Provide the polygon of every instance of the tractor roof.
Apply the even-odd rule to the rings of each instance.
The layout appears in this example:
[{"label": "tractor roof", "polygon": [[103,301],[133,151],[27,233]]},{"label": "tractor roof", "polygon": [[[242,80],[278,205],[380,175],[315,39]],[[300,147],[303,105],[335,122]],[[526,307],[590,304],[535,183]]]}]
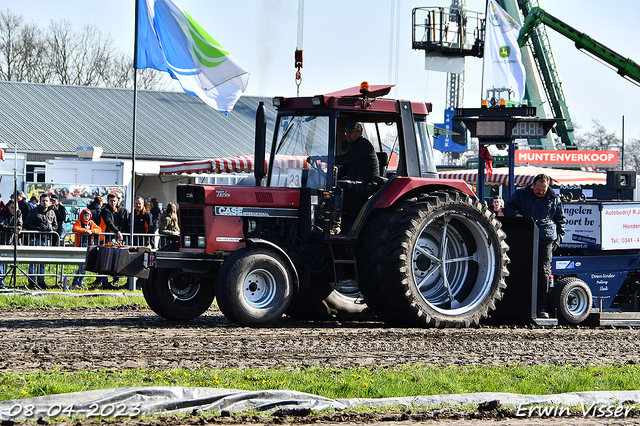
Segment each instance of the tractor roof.
[{"label": "tractor roof", "polygon": [[[355,86],[350,88],[341,90],[336,92],[329,93],[324,96],[342,97],[353,96],[358,97],[362,97],[361,86]],[[369,97],[374,98],[381,97],[387,95],[395,85],[371,85],[369,91]]]},{"label": "tractor roof", "polygon": [[[279,111],[305,109],[331,109],[355,111],[398,113],[398,102],[394,99],[385,99],[381,98],[389,93],[391,89],[395,85],[374,85],[368,86],[368,90],[363,94],[361,85],[322,95],[318,95],[310,97],[296,97],[288,98],[280,97],[274,98],[274,105]],[[427,115],[432,109],[431,103],[426,103],[412,102],[413,113]]]}]

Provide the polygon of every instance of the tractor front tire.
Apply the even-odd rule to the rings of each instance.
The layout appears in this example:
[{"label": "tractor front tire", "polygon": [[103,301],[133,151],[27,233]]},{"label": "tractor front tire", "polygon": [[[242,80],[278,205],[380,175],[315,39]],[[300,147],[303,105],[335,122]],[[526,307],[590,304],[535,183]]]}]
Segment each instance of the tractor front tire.
[{"label": "tractor front tire", "polygon": [[203,314],[211,305],[215,297],[215,287],[205,275],[185,272],[181,269],[158,269],[154,268],[149,279],[143,281],[142,288],[145,299],[152,310],[163,318],[176,321],[189,321]]},{"label": "tractor front tire", "polygon": [[281,317],[285,312],[291,302],[293,291],[293,276],[288,265],[280,255],[271,250],[259,247],[249,247],[238,251],[227,258],[218,272],[216,280],[216,293],[219,307],[226,318],[242,326],[259,327],[268,325]]},{"label": "tractor front tire", "polygon": [[508,247],[500,223],[482,201],[462,193],[443,191],[422,195],[399,202],[394,206],[379,212],[371,219],[363,232],[360,246],[361,266],[365,276],[361,281],[360,287],[367,303],[383,320],[394,325],[429,327],[462,327],[475,326],[495,308],[495,302],[501,298],[506,287],[504,278],[508,275]]}]

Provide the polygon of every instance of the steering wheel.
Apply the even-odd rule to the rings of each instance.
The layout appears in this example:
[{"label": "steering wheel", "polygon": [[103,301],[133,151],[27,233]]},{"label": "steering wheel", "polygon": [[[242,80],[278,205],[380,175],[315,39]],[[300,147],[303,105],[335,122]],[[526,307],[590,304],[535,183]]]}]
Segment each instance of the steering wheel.
[{"label": "steering wheel", "polygon": [[[318,185],[313,185],[318,187],[317,190],[322,186],[321,183],[326,181],[326,172],[322,168],[322,161],[320,156],[308,156],[307,161],[308,167],[310,172],[314,172],[317,173]],[[308,181],[313,179],[311,173],[310,174]]]}]

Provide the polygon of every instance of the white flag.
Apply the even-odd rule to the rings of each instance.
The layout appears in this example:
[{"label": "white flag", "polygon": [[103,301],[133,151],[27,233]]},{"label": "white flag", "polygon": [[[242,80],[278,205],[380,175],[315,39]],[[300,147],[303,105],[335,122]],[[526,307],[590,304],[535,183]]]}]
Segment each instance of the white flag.
[{"label": "white flag", "polygon": [[521,28],[509,14],[497,4],[495,0],[489,0],[487,14],[483,66],[483,85],[482,98],[490,101],[494,94],[490,93],[487,97],[487,90],[497,89],[495,94],[497,98],[521,104],[524,97],[526,76],[519,47],[517,41],[519,33]]},{"label": "white flag", "polygon": [[138,69],[151,68],[166,72],[179,81],[185,92],[197,96],[208,105],[226,114],[231,110],[247,86],[249,73],[233,59],[230,54],[181,8],[172,0],[138,0],[138,31],[136,65]]}]

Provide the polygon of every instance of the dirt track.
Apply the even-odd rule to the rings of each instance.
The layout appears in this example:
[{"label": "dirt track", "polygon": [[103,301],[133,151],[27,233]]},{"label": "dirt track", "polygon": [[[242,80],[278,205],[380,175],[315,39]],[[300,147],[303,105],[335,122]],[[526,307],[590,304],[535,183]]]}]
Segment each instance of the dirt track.
[{"label": "dirt track", "polygon": [[128,309],[123,310],[108,309],[56,310],[0,310],[0,369],[7,371],[40,371],[57,367],[64,370],[123,368],[166,368],[275,367],[283,365],[299,365],[345,367],[378,365],[383,366],[418,363],[433,365],[567,364],[578,365],[640,363],[640,329],[515,328],[510,327],[446,330],[390,328],[381,323],[306,323],[283,318],[273,328],[253,329],[239,327],[225,319],[216,307],[191,323],[173,323],[162,319],[146,308]]},{"label": "dirt track", "polygon": [[[515,328],[511,327],[443,330],[391,328],[377,322],[363,323],[306,323],[283,318],[274,327],[261,329],[241,328],[226,320],[216,308],[209,310],[207,314],[188,324],[174,323],[159,318],[147,308],[134,308],[121,309],[82,309],[66,311],[53,309],[0,309],[0,370],[5,371],[39,371],[56,368],[67,371],[136,368],[176,368],[271,367],[295,365],[345,367],[378,365],[383,366],[419,363],[431,365],[569,364],[574,365],[598,365],[640,363],[640,329],[539,328]],[[382,420],[350,419],[357,422]],[[178,424],[168,420],[164,424]]]}]

